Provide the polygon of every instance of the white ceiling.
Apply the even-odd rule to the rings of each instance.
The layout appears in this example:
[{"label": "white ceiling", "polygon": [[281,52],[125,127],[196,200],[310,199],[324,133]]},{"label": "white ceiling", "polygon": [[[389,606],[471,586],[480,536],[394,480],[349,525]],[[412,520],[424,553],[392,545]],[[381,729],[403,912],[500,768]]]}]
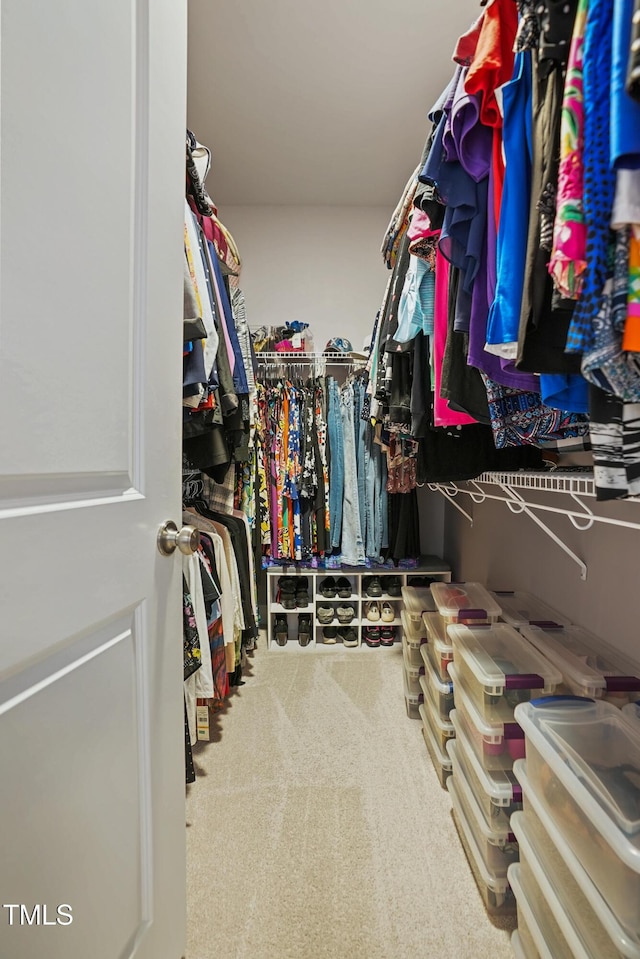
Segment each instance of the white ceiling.
[{"label": "white ceiling", "polygon": [[406,181],[418,161],[429,126],[425,114],[452,74],[451,52],[457,38],[481,12],[477,0],[189,0],[188,125],[213,152],[213,166],[206,184],[218,204],[395,205]]}]

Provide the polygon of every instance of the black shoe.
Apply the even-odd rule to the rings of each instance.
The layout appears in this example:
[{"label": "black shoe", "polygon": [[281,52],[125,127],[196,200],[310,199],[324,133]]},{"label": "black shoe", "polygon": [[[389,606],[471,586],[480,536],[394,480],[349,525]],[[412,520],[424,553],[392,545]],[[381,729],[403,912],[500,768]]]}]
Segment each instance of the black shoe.
[{"label": "black shoe", "polygon": [[296,580],[292,577],[280,577],[278,584],[278,589],[277,602],[284,608],[289,610],[296,608]]},{"label": "black shoe", "polygon": [[327,577],[320,583],[319,590],[323,597],[328,598],[334,598],[336,595],[336,584],[333,577]]},{"label": "black shoe", "polygon": [[358,639],[356,631],[351,627],[343,627],[338,627],[338,638],[341,639],[342,643],[345,647],[356,647],[358,644]]},{"label": "black shoe", "polygon": [[275,615],[274,633],[276,642],[279,646],[285,646],[288,640],[288,626],[287,617],[283,615]]},{"label": "black shoe", "polygon": [[352,587],[350,581],[345,577],[339,577],[336,583],[336,586],[338,597],[343,598],[350,598],[352,595]]},{"label": "black shoe", "polygon": [[377,598],[382,596],[382,588],[380,580],[378,576],[372,576],[368,582],[366,588],[366,595],[372,597]]},{"label": "black shoe", "polygon": [[400,577],[391,576],[386,578],[385,582],[387,594],[391,597],[396,598],[400,598],[402,594],[402,587]]},{"label": "black shoe", "polygon": [[362,637],[367,646],[372,647],[379,647],[381,643],[380,631],[380,627],[370,627],[368,626],[363,629]]},{"label": "black shoe", "polygon": [[338,631],[337,627],[326,626],[323,630],[323,642],[326,644],[335,644],[337,641],[337,635]]},{"label": "black shoe", "polygon": [[301,577],[296,580],[295,595],[296,606],[299,608],[306,608],[309,604],[310,600],[307,577]]},{"label": "black shoe", "polygon": [[308,646],[311,641],[312,631],[312,618],[310,614],[301,614],[298,618],[298,641],[301,647]]},{"label": "black shoe", "polygon": [[380,627],[380,644],[383,646],[394,646],[396,632],[394,627],[388,625]]}]

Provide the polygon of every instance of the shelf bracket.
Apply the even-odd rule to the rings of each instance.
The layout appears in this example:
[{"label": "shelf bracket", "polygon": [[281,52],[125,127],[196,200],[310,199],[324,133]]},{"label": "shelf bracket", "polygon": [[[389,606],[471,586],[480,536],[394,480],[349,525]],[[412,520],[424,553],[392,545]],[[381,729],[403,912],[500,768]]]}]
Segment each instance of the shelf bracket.
[{"label": "shelf bracket", "polygon": [[474,524],[472,515],[467,512],[454,498],[460,490],[455,483],[452,483],[448,486],[437,484],[428,484],[428,488],[433,491],[437,490],[446,498],[448,502],[458,510],[469,522],[472,528]]},{"label": "shelf bracket", "polygon": [[[510,498],[506,503],[512,513],[524,513],[577,564],[580,570],[580,577],[584,582],[587,578],[587,566],[567,544],[537,516],[515,489],[506,484],[500,483],[498,484]],[[589,517],[589,525],[584,527],[578,526],[570,515],[570,518],[577,529],[588,529],[594,522],[593,518]],[[583,503],[579,502],[583,509],[587,510]]]}]

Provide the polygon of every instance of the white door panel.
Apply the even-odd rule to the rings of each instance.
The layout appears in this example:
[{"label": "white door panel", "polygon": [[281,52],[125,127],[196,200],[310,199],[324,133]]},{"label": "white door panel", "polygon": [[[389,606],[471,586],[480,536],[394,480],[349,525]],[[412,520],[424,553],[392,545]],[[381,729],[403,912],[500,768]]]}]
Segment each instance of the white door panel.
[{"label": "white door panel", "polygon": [[[79,0],[1,0],[0,226],[0,956],[15,959],[180,959],[184,941],[184,751],[180,558],[159,556],[155,536],[165,519],[180,520],[182,256],[186,50],[185,0],[111,0],[100,5]],[[71,905],[73,923],[56,925],[58,905]],[[3,905],[26,906],[33,925],[19,911]]]}]

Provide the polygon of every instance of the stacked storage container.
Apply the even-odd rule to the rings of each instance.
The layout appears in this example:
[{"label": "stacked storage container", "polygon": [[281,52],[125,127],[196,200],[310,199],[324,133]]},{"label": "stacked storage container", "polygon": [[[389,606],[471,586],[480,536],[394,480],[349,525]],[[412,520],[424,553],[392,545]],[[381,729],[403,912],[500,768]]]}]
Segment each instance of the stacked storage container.
[{"label": "stacked storage container", "polygon": [[560,697],[543,702],[523,703],[516,708],[516,717],[526,736],[526,760],[518,760],[513,768],[523,789],[523,811],[513,814],[510,827],[520,843],[520,863],[509,868],[508,877],[517,899],[519,929],[514,938],[514,951],[528,959],[538,956],[581,959],[640,959],[640,725],[632,709],[619,710],[610,704],[584,698]]},{"label": "stacked storage container", "polygon": [[404,607],[401,614],[403,633],[403,668],[405,704],[408,717],[416,719],[420,718],[419,708],[423,695],[420,684],[420,677],[424,671],[421,653],[421,646],[427,643],[427,634],[423,619],[423,613],[433,611],[435,607],[430,588],[405,586],[401,589]]},{"label": "stacked storage container", "polygon": [[453,692],[452,685],[447,669],[453,654],[452,648],[449,644],[446,625],[442,616],[436,612],[423,614],[423,621],[429,641],[421,647],[423,674],[420,679],[423,701],[420,710],[423,736],[437,775],[443,788],[452,770],[451,760],[446,750],[447,741],[454,736],[454,727],[450,720],[450,713],[453,706]]},{"label": "stacked storage container", "polygon": [[[453,766],[453,775],[448,784],[461,837],[485,903],[492,914],[504,915],[515,911],[515,902],[506,873],[518,856],[517,841],[510,824],[510,816],[521,808],[522,792],[513,771],[513,764],[524,753],[524,736],[514,716],[516,706],[533,698],[553,695],[562,681],[562,675],[510,625],[495,622],[470,626],[453,624],[447,628],[453,647],[453,663],[448,667],[454,690],[455,709],[451,715],[456,737],[447,747]],[[473,844],[468,840],[471,832],[474,838]]]},{"label": "stacked storage container", "polygon": [[502,590],[491,592],[501,607],[501,619],[508,624],[519,630],[528,625],[545,626],[549,627],[570,625],[570,621],[554,609],[535,596],[525,591],[513,591]]}]

